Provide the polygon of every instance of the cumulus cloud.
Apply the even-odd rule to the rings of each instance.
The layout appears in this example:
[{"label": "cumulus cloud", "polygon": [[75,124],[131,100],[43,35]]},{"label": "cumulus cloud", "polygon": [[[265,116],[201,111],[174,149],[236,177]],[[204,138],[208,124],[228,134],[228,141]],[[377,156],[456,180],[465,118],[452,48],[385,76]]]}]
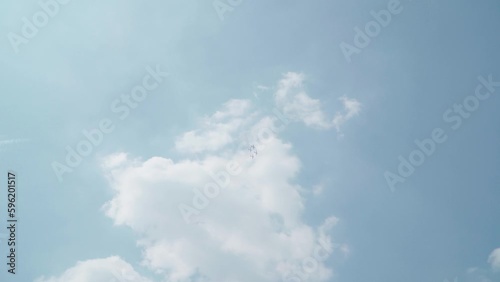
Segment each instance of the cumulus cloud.
[{"label": "cumulus cloud", "polygon": [[[245,161],[248,157],[246,150],[229,152],[223,157],[207,155],[203,160],[184,160],[176,161],[166,158],[156,157],[143,161],[125,159],[123,164],[114,163],[116,167],[105,169],[117,195],[105,206],[106,214],[118,224],[126,225],[142,234],[139,244],[144,250],[144,264],[153,270],[162,273],[172,281],[188,281],[197,277],[206,276],[215,281],[275,281],[287,273],[280,273],[278,266],[283,263],[292,262],[299,264],[300,260],[310,255],[317,241],[321,238],[330,239],[325,234],[325,229],[317,230],[300,220],[305,205],[298,191],[299,187],[293,181],[301,166],[297,157],[291,154],[291,145],[270,136],[265,151],[254,161]],[[185,204],[191,207],[202,206],[199,195],[208,184],[215,184],[217,180],[226,183],[218,196],[210,200],[208,206],[197,211],[203,218],[203,225],[187,225],[178,206]],[[239,163],[243,172],[227,181],[226,163]],[[324,271],[318,270],[317,275],[324,275]]]},{"label": "cumulus cloud", "polygon": [[[305,200],[299,192],[305,190],[299,184],[297,178],[302,166],[300,159],[294,154],[292,144],[280,138],[280,130],[287,126],[288,120],[279,115],[264,114],[254,109],[250,100],[231,100],[224,104],[220,110],[202,120],[200,127],[177,136],[175,149],[183,154],[181,160],[159,155],[148,159],[134,158],[126,153],[120,153],[109,156],[102,160],[102,169],[115,195],[102,207],[105,214],[113,220],[115,224],[128,226],[138,234],[138,246],[142,249],[143,259],[142,264],[171,282],[206,281],[231,282],[280,281],[300,274],[301,281],[326,281],[333,275],[333,271],[326,263],[327,258],[338,249],[339,253],[347,249],[346,245],[334,244],[330,234],[339,219],[330,215],[320,226],[312,226],[304,221]],[[302,85],[303,75],[289,73],[278,83],[279,88],[276,94],[277,105],[288,115],[309,125],[321,128],[334,127],[333,122],[328,123],[319,106],[320,102],[299,91]]]},{"label": "cumulus cloud", "polygon": [[500,271],[500,248],[497,248],[491,253],[488,259],[488,262],[491,266],[494,271]]},{"label": "cumulus cloud", "polygon": [[305,77],[302,73],[288,72],[283,77],[278,83],[277,89],[274,96],[276,104],[287,116],[296,121],[301,121],[306,125],[312,127],[325,130],[333,127],[339,132],[342,125],[355,116],[358,115],[361,109],[361,103],[355,99],[351,99],[344,96],[339,99],[342,103],[344,111],[336,113],[333,119],[329,119],[322,109],[320,100],[311,98],[306,92],[304,88],[304,83]]},{"label": "cumulus cloud", "polygon": [[232,135],[242,124],[246,119],[244,116],[248,111],[251,106],[250,100],[230,100],[224,104],[223,109],[210,116],[203,119],[200,129],[189,131],[177,138],[175,145],[177,150],[184,153],[199,153],[207,151],[215,151],[234,141]]},{"label": "cumulus cloud", "polygon": [[[194,153],[204,152],[203,157],[176,160],[164,157],[155,157],[145,160],[128,158],[125,154],[113,155],[103,162],[103,168],[116,195],[104,207],[105,213],[119,225],[126,225],[142,235],[138,243],[143,250],[143,264],[171,281],[196,281],[204,277],[213,281],[277,281],[293,272],[301,271],[302,260],[312,255],[319,243],[331,252],[334,248],[329,233],[338,220],[331,216],[319,227],[310,226],[303,221],[304,200],[299,192],[302,188],[295,181],[301,167],[300,159],[292,153],[292,145],[280,139],[277,133],[279,117],[260,115],[256,112],[248,112],[250,101],[230,101],[219,111],[209,117],[201,129],[193,131],[200,136],[210,136],[225,126],[231,125],[231,130],[224,130],[228,141],[217,143],[217,154],[213,154],[212,147],[201,147],[195,142],[196,150],[188,149],[186,134],[181,135],[177,150]],[[324,281],[332,275],[332,271],[322,262],[318,262],[316,269],[302,281]],[[243,134],[251,137],[259,152],[255,159],[250,158],[247,146],[227,146]],[[185,224],[192,221],[193,217],[202,217],[198,224]],[[230,173],[228,167],[237,168],[238,173]]]},{"label": "cumulus cloud", "polygon": [[97,281],[102,282],[150,282],[150,280],[142,276],[134,270],[132,266],[117,256],[114,256],[102,259],[96,259],[78,262],[75,266],[71,267],[58,277],[48,277],[50,278],[41,277],[35,280],[35,282],[93,282]]}]

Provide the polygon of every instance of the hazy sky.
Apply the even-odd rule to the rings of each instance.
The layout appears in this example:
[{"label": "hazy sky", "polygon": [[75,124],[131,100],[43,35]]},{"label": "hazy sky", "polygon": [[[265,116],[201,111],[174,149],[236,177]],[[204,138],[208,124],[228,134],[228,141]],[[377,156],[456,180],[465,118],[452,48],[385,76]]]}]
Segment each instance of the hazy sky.
[{"label": "hazy sky", "polygon": [[[0,221],[7,226],[7,170],[17,172],[16,275],[8,274],[9,265],[0,266],[0,281],[75,282],[163,282],[211,281],[220,282],[297,281],[379,282],[500,282],[500,131],[498,110],[500,106],[500,2],[493,0],[250,1],[244,0],[196,1],[143,1],[9,0],[0,2],[0,84],[1,88],[0,115]],[[8,230],[2,227],[0,253],[6,262]]]}]

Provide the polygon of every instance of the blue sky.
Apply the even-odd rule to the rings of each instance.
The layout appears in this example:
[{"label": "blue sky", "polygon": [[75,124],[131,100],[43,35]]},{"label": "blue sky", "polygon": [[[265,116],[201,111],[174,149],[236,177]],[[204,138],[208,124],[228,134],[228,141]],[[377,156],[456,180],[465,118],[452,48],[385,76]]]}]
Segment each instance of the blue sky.
[{"label": "blue sky", "polygon": [[[0,220],[6,225],[7,170],[18,172],[16,274],[12,276],[4,263],[0,269],[0,281],[74,282],[89,281],[228,281],[329,281],[350,282],[375,281],[429,281],[500,282],[500,192],[499,69],[500,4],[495,0],[467,1],[394,0],[350,1],[148,1],[40,1],[3,1],[0,5],[0,59],[1,65],[0,142],[2,194]],[[432,140],[432,148],[409,176],[401,176],[399,155],[407,161],[421,151],[414,141]],[[78,154],[74,167],[66,162],[68,146]],[[0,234],[2,258],[8,254],[4,230]],[[379,26],[373,36],[357,34],[357,28],[366,35],[366,26]],[[85,157],[78,152],[78,144],[91,144]],[[440,129],[447,140],[438,143],[432,133]],[[386,178],[388,171],[401,179],[393,186]],[[347,55],[341,45],[347,44],[358,51]],[[385,23],[377,23],[372,12],[385,16]],[[365,46],[356,45],[362,35],[370,41]],[[95,132],[93,145],[83,132]],[[29,30],[26,21],[34,25],[37,31]]]}]

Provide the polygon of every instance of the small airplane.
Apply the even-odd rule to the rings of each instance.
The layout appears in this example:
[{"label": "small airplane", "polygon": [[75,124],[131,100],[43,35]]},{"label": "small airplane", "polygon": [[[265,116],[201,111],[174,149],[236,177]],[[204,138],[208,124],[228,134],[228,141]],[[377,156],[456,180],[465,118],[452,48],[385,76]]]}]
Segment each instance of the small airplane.
[{"label": "small airplane", "polygon": [[249,149],[251,158],[254,159],[257,155],[258,153],[254,145],[251,145]]}]

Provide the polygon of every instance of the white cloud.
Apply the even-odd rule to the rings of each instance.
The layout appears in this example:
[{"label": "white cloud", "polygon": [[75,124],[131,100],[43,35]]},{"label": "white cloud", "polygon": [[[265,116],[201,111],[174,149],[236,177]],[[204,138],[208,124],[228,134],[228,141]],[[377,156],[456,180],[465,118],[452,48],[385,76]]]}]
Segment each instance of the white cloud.
[{"label": "white cloud", "polygon": [[223,105],[224,110],[220,111],[217,111],[212,117],[212,119],[217,120],[222,120],[229,117],[238,117],[242,116],[246,113],[247,113],[251,106],[251,104],[248,100],[244,100],[235,99],[231,100],[230,100]]},{"label": "white cloud", "polygon": [[[115,167],[102,166],[116,195],[104,207],[106,214],[114,220],[116,224],[126,225],[141,234],[139,245],[143,250],[143,263],[153,271],[160,273],[172,281],[189,281],[202,276],[210,277],[211,281],[278,281],[290,271],[298,269],[303,259],[311,255],[320,238],[328,247],[333,249],[329,233],[337,221],[334,217],[328,218],[321,227],[315,228],[306,224],[302,219],[304,200],[299,192],[302,188],[295,182],[302,163],[291,151],[292,145],[283,141],[274,132],[268,131],[269,135],[257,147],[259,154],[255,159],[251,159],[246,148],[228,146],[229,142],[219,142],[217,155],[213,155],[206,147],[202,158],[187,158],[179,160],[157,157],[144,160],[128,158]],[[257,113],[239,114],[245,111],[233,111],[235,103],[209,117],[209,125],[215,120],[230,117],[223,124],[234,124],[233,129],[226,131],[229,140],[238,140],[238,136],[245,135],[255,136],[265,128],[275,128],[278,119],[270,116],[256,117]],[[193,197],[204,190],[207,184],[215,182],[211,174],[223,183],[219,195],[208,201],[208,206],[200,211],[201,223],[197,225],[186,224],[179,209],[180,203],[194,207]],[[317,270],[304,281],[324,281],[331,276],[331,270],[321,261]],[[226,163],[237,162],[243,171],[239,175],[231,176],[225,171]],[[221,128],[215,126],[203,126],[202,136],[210,136]],[[176,148],[185,152],[200,152],[188,149],[187,144]],[[109,164],[116,161],[104,161]]]},{"label": "white cloud", "polygon": [[491,266],[494,271],[500,271],[500,248],[497,248],[491,253],[488,259],[488,264],[489,262]]},{"label": "white cloud", "polygon": [[[205,119],[198,129],[187,132],[178,136],[175,149],[185,154],[183,158],[178,160],[165,157],[153,157],[148,159],[132,158],[126,153],[112,155],[102,161],[102,168],[115,195],[103,207],[104,212],[118,225],[128,226],[139,234],[138,245],[143,251],[143,265],[172,282],[203,281],[234,282],[279,281],[291,274],[302,270],[304,260],[316,252],[318,244],[330,252],[342,245],[334,245],[330,233],[339,219],[331,216],[319,227],[311,226],[302,220],[306,202],[299,192],[305,190],[296,182],[302,163],[292,150],[292,145],[278,137],[280,117],[267,116],[253,109],[249,100],[231,100],[219,111]],[[306,124],[320,125],[324,118],[316,112],[320,103],[303,94],[293,99],[298,103],[283,102],[290,114],[297,114]],[[301,85],[301,75],[290,73],[279,82],[280,88],[276,95],[287,101],[291,88]],[[327,281],[334,271],[323,261],[319,261],[315,270],[307,274],[302,281]],[[179,208],[184,204],[198,209],[194,212],[202,219],[196,224],[187,224]],[[237,163],[242,172],[231,176],[227,168],[230,163]],[[210,198],[201,195],[205,189],[217,189],[221,189],[217,196]],[[259,153],[251,159],[248,148],[251,143]]]},{"label": "white cloud", "polygon": [[327,188],[328,187],[331,185],[331,179],[327,178],[323,178],[316,184],[312,186],[310,192],[315,196],[319,196],[323,194]]},{"label": "white cloud", "polygon": [[358,101],[354,99],[350,99],[344,96],[343,96],[339,99],[342,101],[344,109],[344,113],[337,113],[334,118],[333,120],[333,124],[337,131],[340,132],[340,129],[343,124],[355,116],[358,115],[361,109],[361,105]]},{"label": "white cloud", "polygon": [[110,155],[106,157],[102,160],[102,165],[107,168],[113,168],[118,166],[124,163],[127,159],[127,154],[123,153],[117,153],[119,154]]},{"label": "white cloud", "polygon": [[102,282],[149,282],[151,281],[143,277],[133,269],[131,265],[116,256],[112,256],[104,259],[96,259],[78,262],[75,266],[71,267],[58,277],[51,277],[49,278],[41,277],[35,280],[35,282],[93,282],[97,281]]},{"label": "white cloud", "polygon": [[304,88],[304,84],[305,76],[300,73],[289,72],[283,75],[285,76],[279,81],[275,95],[275,101],[277,106],[289,117],[293,120],[303,122],[305,125],[319,129],[329,129],[333,127],[339,132],[342,125],[354,116],[358,115],[361,109],[361,105],[357,100],[348,98],[344,96],[340,98],[344,108],[343,112],[337,112],[332,120],[328,118],[321,108],[321,101],[310,97],[306,92]]},{"label": "white cloud", "polygon": [[322,184],[318,184],[313,187],[312,191],[315,196],[317,196],[321,195],[324,191],[324,185]]},{"label": "white cloud", "polygon": [[199,153],[207,151],[214,151],[218,150],[234,141],[232,134],[239,128],[246,119],[245,115],[251,107],[250,101],[246,100],[229,100],[224,106],[222,110],[217,112],[211,116],[204,119],[200,129],[189,131],[177,138],[175,145],[178,151],[186,153]]}]

